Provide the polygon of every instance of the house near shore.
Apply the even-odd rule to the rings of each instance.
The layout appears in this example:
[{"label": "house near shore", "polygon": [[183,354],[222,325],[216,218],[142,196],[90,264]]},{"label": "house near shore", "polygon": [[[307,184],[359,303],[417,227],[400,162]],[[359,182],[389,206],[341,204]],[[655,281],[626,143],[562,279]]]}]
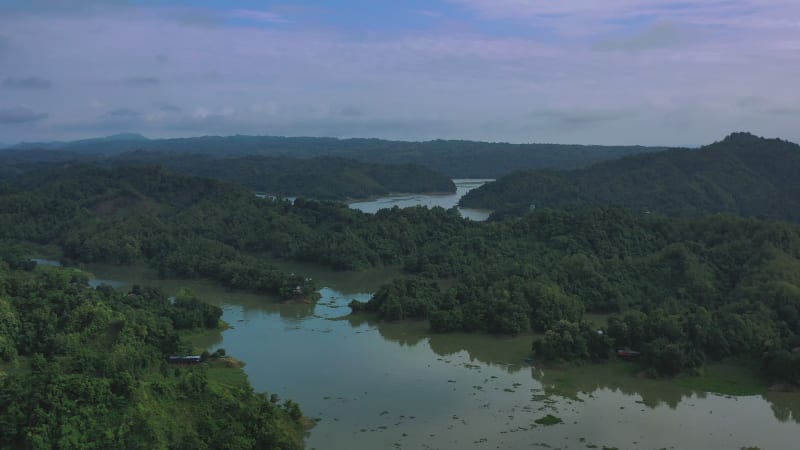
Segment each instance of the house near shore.
[{"label": "house near shore", "polygon": [[632,350],[628,348],[618,348],[620,349],[616,349],[616,355],[621,358],[637,358],[642,354],[638,351]]},{"label": "house near shore", "polygon": [[184,356],[174,355],[168,357],[168,363],[173,364],[196,364],[200,363],[202,359],[200,355],[192,355]]}]

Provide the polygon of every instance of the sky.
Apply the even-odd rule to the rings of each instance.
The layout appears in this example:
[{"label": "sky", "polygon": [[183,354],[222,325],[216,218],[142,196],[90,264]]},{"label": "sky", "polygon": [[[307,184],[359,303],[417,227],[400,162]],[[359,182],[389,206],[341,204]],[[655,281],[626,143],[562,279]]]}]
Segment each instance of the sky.
[{"label": "sky", "polygon": [[152,138],[239,134],[299,136],[368,137],[408,140],[451,139],[589,144],[698,145],[713,142],[736,130],[800,142],[800,2],[796,0],[391,0],[210,1],[206,0],[0,0],[0,142],[70,140],[132,131]]}]

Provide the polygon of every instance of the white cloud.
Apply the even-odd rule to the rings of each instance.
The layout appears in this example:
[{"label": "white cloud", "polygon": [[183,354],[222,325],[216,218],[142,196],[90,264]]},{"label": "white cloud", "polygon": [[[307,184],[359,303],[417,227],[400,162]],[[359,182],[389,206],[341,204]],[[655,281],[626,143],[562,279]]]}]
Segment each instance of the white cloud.
[{"label": "white cloud", "polygon": [[593,47],[598,50],[641,51],[676,48],[699,43],[704,37],[701,30],[684,26],[679,26],[671,23],[659,22],[635,34],[618,37],[603,39],[597,42]]},{"label": "white cloud", "polygon": [[2,108],[0,106],[0,125],[13,125],[40,121],[48,117],[47,113],[36,112],[27,106],[14,106],[16,107]]},{"label": "white cloud", "polygon": [[[709,1],[698,2],[704,13],[692,15],[686,10],[664,8],[662,3],[628,0],[560,2],[470,1],[475,12],[494,4],[493,17],[523,18],[541,4],[559,33],[572,29],[574,34],[564,39],[437,28],[362,39],[338,29],[311,30],[292,27],[211,26],[179,20],[159,9],[141,9],[74,15],[19,15],[0,18],[0,28],[14,45],[15,73],[35,74],[54,83],[49,90],[4,89],[6,105],[27,104],[32,114],[51,113],[34,128],[0,127],[1,141],[57,139],[131,131],[157,136],[242,133],[359,136],[409,139],[462,138],[520,142],[695,144],[713,141],[733,130],[748,129],[758,133],[800,140],[793,114],[768,114],[800,102],[794,88],[800,67],[793,35],[784,28],[754,28],[741,19],[742,6],[737,3],[721,13],[708,13],[716,7]],[[633,27],[602,21],[650,10],[665,11],[663,20],[642,22]],[[763,24],[780,14],[764,6],[754,13]],[[129,109],[139,115],[103,117],[104,110]],[[767,106],[738,101],[747,96],[762,99]],[[795,8],[790,8],[782,16],[787,28]],[[137,90],[120,80],[142,80]]]},{"label": "white cloud", "polygon": [[234,11],[230,14],[234,17],[270,23],[290,23],[287,19],[281,15],[275,12],[258,10],[239,9]]}]

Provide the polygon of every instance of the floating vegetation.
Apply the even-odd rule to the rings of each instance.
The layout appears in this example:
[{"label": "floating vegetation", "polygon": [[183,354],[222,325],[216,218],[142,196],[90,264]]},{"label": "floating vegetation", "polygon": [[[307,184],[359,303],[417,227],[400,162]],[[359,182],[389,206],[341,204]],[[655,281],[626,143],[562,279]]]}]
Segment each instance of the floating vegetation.
[{"label": "floating vegetation", "polygon": [[563,420],[560,418],[549,414],[541,418],[535,420],[534,422],[541,425],[549,426],[563,423]]}]

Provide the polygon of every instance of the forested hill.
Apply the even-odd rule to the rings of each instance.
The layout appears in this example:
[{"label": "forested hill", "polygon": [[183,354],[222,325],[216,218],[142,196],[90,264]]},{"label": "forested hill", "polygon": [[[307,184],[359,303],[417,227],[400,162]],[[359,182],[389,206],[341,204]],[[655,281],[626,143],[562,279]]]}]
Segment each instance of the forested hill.
[{"label": "forested hill", "polygon": [[57,150],[65,160],[95,155],[111,155],[140,150],[162,152],[203,154],[222,156],[266,155],[305,158],[320,156],[332,156],[382,164],[413,164],[420,165],[454,178],[497,178],[518,169],[569,169],[583,167],[596,162],[638,153],[659,150],[663,148],[635,146],[620,146],[537,144],[517,144],[448,140],[440,140],[417,142],[374,139],[344,139],[309,137],[235,136],[223,137],[209,136],[189,138],[150,140],[138,135],[124,134],[103,138],[66,142],[19,144],[0,153],[20,158],[38,157],[45,154],[48,158],[59,157],[52,151]]},{"label": "forested hill", "polygon": [[500,213],[526,213],[533,205],[537,208],[572,208],[610,204],[622,205],[637,210],[663,213],[668,215],[695,216],[722,212],[800,222],[800,146],[783,140],[762,138],[746,133],[734,133],[723,140],[698,149],[677,149],[633,156],[597,164],[587,168],[569,171],[519,171],[470,192],[460,201],[463,206],[493,208]]},{"label": "forested hill", "polygon": [[149,152],[138,151],[109,157],[85,156],[72,161],[54,160],[56,151],[39,152],[39,158],[22,158],[10,154],[0,158],[0,180],[12,180],[29,171],[38,171],[44,168],[58,169],[69,164],[106,167],[133,166],[161,166],[180,174],[215,178],[236,183],[256,191],[285,196],[301,196],[324,200],[337,200],[358,199],[393,193],[412,193],[455,192],[455,186],[450,178],[421,166],[413,165],[386,165],[333,157],[319,157],[305,159],[271,156],[247,156],[227,158],[208,155]]},{"label": "forested hill", "polygon": [[[434,331],[481,331],[510,334],[533,330],[544,334],[537,347],[538,359],[607,359],[613,348],[626,346],[643,351],[642,367],[663,374],[700,370],[705,361],[733,357],[759,362],[770,378],[800,386],[800,354],[791,352],[800,342],[800,225],[731,216],[713,216],[700,219],[678,219],[615,208],[582,209],[577,211],[538,210],[521,218],[483,223],[462,219],[455,209],[432,208],[384,209],[371,216],[338,203],[298,200],[294,203],[255,196],[245,188],[215,180],[174,175],[162,169],[143,168],[87,169],[71,168],[31,181],[27,189],[0,185],[0,240],[57,245],[67,258],[82,262],[143,263],[170,277],[210,278],[226,286],[277,294],[287,299],[312,296],[314,285],[300,274],[285,274],[269,265],[273,257],[314,262],[336,269],[356,269],[388,265],[402,266],[411,278],[395,281],[380,289],[366,307],[388,320],[427,318]],[[607,325],[591,324],[583,318],[585,312],[610,314]],[[448,279],[445,289],[435,279]],[[602,335],[596,333],[598,325],[607,331]]]},{"label": "forested hill", "polygon": [[178,330],[217,328],[222,309],[203,303],[184,290],[173,300],[155,289],[134,287],[129,293],[118,292],[107,286],[91,288],[84,273],[72,269],[36,268],[19,249],[0,242],[0,449],[211,449],[215,448],[242,449],[264,448],[294,450],[303,449],[302,414],[297,404],[254,392],[242,374],[236,383],[236,369],[224,367],[230,361],[219,352],[198,366],[168,365],[168,356],[190,354],[191,347],[179,337]]}]

